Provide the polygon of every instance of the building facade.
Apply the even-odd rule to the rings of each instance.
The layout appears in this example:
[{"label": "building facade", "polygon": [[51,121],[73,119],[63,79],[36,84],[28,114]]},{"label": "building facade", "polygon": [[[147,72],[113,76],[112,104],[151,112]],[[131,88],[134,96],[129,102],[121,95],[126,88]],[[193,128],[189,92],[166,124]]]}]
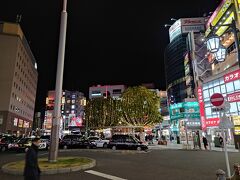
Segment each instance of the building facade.
[{"label": "building facade", "polygon": [[[234,18],[237,27],[239,28],[240,21],[239,16],[239,1],[235,0],[223,0],[206,23],[206,28],[205,37],[209,37],[213,33],[221,37],[221,43],[226,49],[227,55],[224,61],[217,61],[214,56],[206,50],[206,45],[203,43],[192,42],[192,47],[191,58],[194,63],[195,61],[195,74],[196,94],[198,98],[200,110],[201,122],[202,130],[206,132],[213,140],[221,134],[221,130],[219,128],[219,124],[221,120],[219,116],[219,112],[214,108],[210,101],[210,97],[215,93],[221,93],[225,99],[225,103],[230,105],[230,108],[226,112],[227,118],[231,120],[234,124],[233,128],[228,130],[227,137],[229,143],[235,142],[235,146],[238,147],[238,143],[240,143],[240,100],[239,96],[240,92],[240,75],[239,64],[236,52],[235,40],[239,41],[239,38],[235,39],[231,28],[227,26],[220,26],[223,24],[231,24]],[[195,36],[191,38],[197,40],[200,38]],[[202,47],[194,47],[197,45],[201,44]],[[210,23],[214,27],[210,29]],[[202,56],[202,59],[197,58]],[[200,50],[203,51],[199,54]]]},{"label": "building facade", "polygon": [[[68,130],[72,128],[80,128],[84,126],[84,108],[86,104],[86,98],[85,98],[83,93],[78,91],[70,91],[64,90],[62,93],[61,113],[62,115],[60,128],[63,130]],[[54,110],[55,92],[56,91],[48,91],[48,95],[46,99],[46,108],[44,121],[43,125],[43,129],[50,131],[52,126],[52,122]]]},{"label": "building facade", "polygon": [[168,95],[171,99],[172,103],[176,103],[183,102],[185,98],[193,97],[194,93],[194,89],[193,76],[193,70],[191,64],[188,59],[189,59],[188,54],[189,48],[187,40],[188,33],[191,32],[197,33],[204,32],[205,28],[205,18],[202,17],[198,18],[182,18],[178,20],[170,27],[169,32],[170,42],[165,50],[164,59],[165,63],[166,81],[167,91]]},{"label": "building facade", "polygon": [[102,86],[100,85],[96,85],[98,86],[93,86],[89,88],[89,99],[98,98],[102,98],[110,96],[113,98],[118,99],[122,94],[126,88],[126,86],[124,85],[106,85]]},{"label": "building facade", "polygon": [[0,22],[0,57],[1,61],[0,72],[0,85],[1,89],[0,98],[0,132],[5,133],[23,134],[28,132],[31,130],[34,116],[35,101],[37,85],[38,75],[36,61],[34,57],[27,41],[25,37],[19,24],[14,23]]}]

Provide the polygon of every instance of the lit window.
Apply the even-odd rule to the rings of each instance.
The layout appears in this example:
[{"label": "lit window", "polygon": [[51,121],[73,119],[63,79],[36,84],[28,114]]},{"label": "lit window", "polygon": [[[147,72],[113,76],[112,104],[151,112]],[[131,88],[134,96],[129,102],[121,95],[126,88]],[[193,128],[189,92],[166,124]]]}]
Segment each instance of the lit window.
[{"label": "lit window", "polygon": [[213,88],[210,88],[209,91],[209,96],[211,97],[214,93]]},{"label": "lit window", "polygon": [[226,83],[226,88],[228,93],[233,92],[234,91],[233,82],[228,82],[230,83]]},{"label": "lit window", "polygon": [[71,109],[75,109],[75,105],[73,105],[72,104]]},{"label": "lit window", "polygon": [[214,93],[220,93],[220,86],[216,86],[215,88],[214,86]]},{"label": "lit window", "polygon": [[230,108],[231,106],[230,111],[232,113],[239,111],[237,109],[237,103],[235,102],[231,103],[230,104]]},{"label": "lit window", "polygon": [[73,105],[75,102],[75,100],[72,100]]},{"label": "lit window", "polygon": [[234,80],[234,84],[235,90],[239,90],[240,88],[240,80],[236,80],[235,82]]},{"label": "lit window", "polygon": [[205,109],[206,111],[206,116],[211,116],[212,110],[211,112],[211,107],[209,107]]},{"label": "lit window", "polygon": [[208,90],[204,90],[203,93],[204,98],[208,98],[209,96]]}]

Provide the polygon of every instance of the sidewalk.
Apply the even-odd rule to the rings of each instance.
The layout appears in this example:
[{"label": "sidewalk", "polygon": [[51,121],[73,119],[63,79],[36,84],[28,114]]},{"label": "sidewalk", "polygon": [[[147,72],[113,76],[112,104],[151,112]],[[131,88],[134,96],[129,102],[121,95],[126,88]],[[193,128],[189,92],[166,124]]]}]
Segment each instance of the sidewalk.
[{"label": "sidewalk", "polygon": [[[184,148],[184,144],[186,145],[186,143],[183,144],[179,144],[173,143],[168,141],[167,145],[158,145],[157,142],[155,142],[152,144],[148,145],[149,149],[174,149],[178,150],[182,149],[186,149],[186,146]],[[234,148],[236,147],[233,145],[227,145],[227,151],[230,152],[239,152],[239,150]],[[223,151],[223,148],[218,147],[214,147],[214,144],[212,144],[211,147],[211,151]],[[191,150],[193,150],[193,145],[191,144],[189,145]],[[202,150],[204,150],[204,147],[202,143],[201,148],[202,146]],[[210,148],[208,145],[208,150],[210,150]],[[195,149],[198,150],[200,149]]]}]

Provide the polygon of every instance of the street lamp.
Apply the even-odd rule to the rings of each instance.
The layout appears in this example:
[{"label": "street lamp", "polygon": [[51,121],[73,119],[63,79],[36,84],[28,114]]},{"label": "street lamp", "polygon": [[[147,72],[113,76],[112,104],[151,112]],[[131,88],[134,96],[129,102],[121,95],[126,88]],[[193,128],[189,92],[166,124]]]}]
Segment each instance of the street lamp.
[{"label": "street lamp", "polygon": [[167,24],[164,25],[165,28],[170,27],[173,25]]},{"label": "street lamp", "polygon": [[55,95],[54,116],[54,118],[53,116],[51,133],[50,148],[48,160],[50,162],[56,162],[57,160],[58,155],[59,135],[59,131],[61,115],[61,105],[62,93],[63,73],[64,67],[65,47],[66,38],[67,18],[67,0],[63,0],[63,8],[61,14],[61,21],[60,28],[59,43],[58,56],[57,71],[56,75],[55,94]]},{"label": "street lamp", "polygon": [[177,19],[173,18],[171,18],[171,21],[177,21]]},{"label": "street lamp", "polygon": [[225,60],[227,51],[225,47],[221,45],[220,46],[217,52],[215,53],[214,54],[215,57],[218,62],[223,62]]},{"label": "street lamp", "polygon": [[[237,52],[237,58],[239,65],[240,68],[240,59],[239,61],[240,55],[239,42],[237,33],[238,31],[237,27],[236,26],[235,20],[233,18],[232,21],[230,24],[222,24],[218,26],[226,26],[230,28],[234,35],[235,41],[235,45]],[[211,53],[215,53],[219,50],[220,44],[220,37],[216,35],[214,35],[209,37],[206,43],[207,43],[207,48]],[[224,53],[226,54],[226,51],[222,50],[221,51],[218,55],[222,54],[221,55],[221,57]],[[211,30],[214,31],[215,28],[210,25]],[[219,58],[220,62],[224,61],[222,59],[222,58]],[[217,55],[216,53],[215,55]],[[226,55],[224,56],[226,57]]]},{"label": "street lamp", "polygon": [[211,36],[207,39],[207,48],[211,53],[215,53],[219,50],[220,42],[220,37],[215,35]]}]

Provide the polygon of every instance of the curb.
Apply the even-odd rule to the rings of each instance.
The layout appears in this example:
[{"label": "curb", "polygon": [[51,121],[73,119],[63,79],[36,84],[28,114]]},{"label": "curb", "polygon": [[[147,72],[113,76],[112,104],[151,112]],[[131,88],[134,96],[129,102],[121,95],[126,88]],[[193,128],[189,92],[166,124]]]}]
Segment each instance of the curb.
[{"label": "curb", "polygon": [[[85,170],[93,167],[96,166],[96,161],[95,159],[87,158],[93,161],[91,162],[90,163],[79,166],[77,166],[69,168],[60,168],[47,170],[43,170],[41,173],[41,175],[43,175],[58,174],[65,173],[74,172],[82,170]],[[15,175],[23,175],[23,171],[10,169],[7,167],[9,163],[6,164],[1,167],[3,168],[1,168],[4,173]]]}]

